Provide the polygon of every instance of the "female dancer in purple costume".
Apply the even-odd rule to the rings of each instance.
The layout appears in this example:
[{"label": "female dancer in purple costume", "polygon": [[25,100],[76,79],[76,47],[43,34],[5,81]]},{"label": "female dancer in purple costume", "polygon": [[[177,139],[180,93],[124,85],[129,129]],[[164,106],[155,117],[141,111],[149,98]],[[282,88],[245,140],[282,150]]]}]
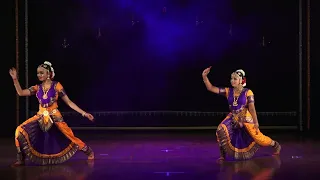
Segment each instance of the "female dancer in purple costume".
[{"label": "female dancer in purple costume", "polygon": [[232,158],[238,160],[244,160],[252,158],[260,146],[272,146],[275,150],[274,155],[279,155],[281,150],[280,144],[269,137],[262,134],[259,129],[259,125],[255,109],[253,92],[249,89],[245,88],[246,84],[245,72],[241,69],[236,71],[231,74],[231,82],[232,88],[219,88],[211,84],[207,76],[210,71],[211,67],[204,69],[202,74],[203,80],[206,86],[207,90],[226,97],[228,101],[230,112],[224,120],[218,126],[216,133],[220,149],[220,157],[217,161],[224,161],[227,154]]},{"label": "female dancer in purple costume", "polygon": [[79,148],[82,151],[88,156],[88,160],[94,160],[94,153],[91,148],[78,138],[74,136],[73,132],[64,121],[58,107],[57,101],[59,97],[70,107],[93,122],[94,118],[91,114],[85,112],[69,99],[62,85],[58,82],[53,80],[55,73],[53,68],[50,62],[46,61],[37,68],[37,74],[38,78],[42,83],[31,87],[27,89],[22,89],[17,78],[17,73],[15,68],[10,69],[9,73],[13,80],[15,88],[19,96],[27,96],[36,95],[39,102],[39,109],[38,113],[18,126],[15,132],[15,144],[18,152],[17,155],[17,161],[11,166],[20,166],[25,164],[25,157],[27,157],[33,162],[42,165],[58,164],[66,161],[72,157],[76,153]]}]

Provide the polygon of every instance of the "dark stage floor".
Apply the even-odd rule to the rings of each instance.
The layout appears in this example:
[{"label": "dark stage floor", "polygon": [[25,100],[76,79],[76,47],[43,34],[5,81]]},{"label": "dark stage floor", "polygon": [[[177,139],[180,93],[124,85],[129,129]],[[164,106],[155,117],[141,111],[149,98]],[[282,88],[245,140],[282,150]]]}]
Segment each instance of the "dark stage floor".
[{"label": "dark stage floor", "polygon": [[30,166],[15,168],[11,168],[10,165],[15,159],[15,151],[13,139],[1,139],[0,156],[0,178],[6,180],[25,179],[29,180],[52,179],[89,180],[102,179],[153,179],[211,179],[256,179],[260,180],[267,179],[318,179],[320,159],[320,142],[313,138],[306,138],[289,132],[284,133],[264,133],[281,142],[283,150],[280,157],[273,157],[269,155],[273,152],[271,148],[261,148],[257,154],[257,157],[249,161],[216,163],[219,153],[215,138],[214,132],[207,133],[185,132],[176,133],[168,132],[147,132],[143,133],[131,132],[122,133],[118,132],[114,132],[104,133],[102,130],[90,133],[86,132],[74,132],[95,150],[96,160],[92,163],[87,163],[86,157],[82,152],[78,152],[71,160],[64,164],[53,166]]}]

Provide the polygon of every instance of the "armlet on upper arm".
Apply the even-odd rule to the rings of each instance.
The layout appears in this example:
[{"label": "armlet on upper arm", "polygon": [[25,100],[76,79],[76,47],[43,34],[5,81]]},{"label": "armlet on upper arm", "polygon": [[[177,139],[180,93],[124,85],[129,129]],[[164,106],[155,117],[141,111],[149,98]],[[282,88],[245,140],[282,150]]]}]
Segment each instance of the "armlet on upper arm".
[{"label": "armlet on upper arm", "polygon": [[30,95],[35,95],[37,93],[38,89],[38,85],[34,85],[36,86],[32,86],[27,89],[30,91]]},{"label": "armlet on upper arm", "polygon": [[219,88],[219,93],[217,94],[222,95],[227,97],[229,93],[229,88]]}]

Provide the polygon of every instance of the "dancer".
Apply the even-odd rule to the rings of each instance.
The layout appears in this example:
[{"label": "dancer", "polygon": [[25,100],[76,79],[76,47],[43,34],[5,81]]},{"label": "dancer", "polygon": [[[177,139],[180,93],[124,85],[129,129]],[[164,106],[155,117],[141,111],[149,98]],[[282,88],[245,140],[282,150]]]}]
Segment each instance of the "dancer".
[{"label": "dancer", "polygon": [[17,127],[15,133],[15,143],[17,150],[17,161],[11,166],[18,166],[25,165],[25,158],[27,157],[34,163],[42,165],[59,164],[64,162],[71,158],[76,153],[79,148],[82,151],[88,156],[88,160],[94,160],[94,153],[91,148],[78,138],[74,136],[72,131],[65,122],[58,108],[57,101],[59,96],[67,105],[93,122],[94,118],[91,114],[85,112],[69,99],[61,83],[53,80],[55,73],[51,63],[46,61],[37,68],[37,76],[42,83],[31,87],[28,89],[22,89],[17,78],[17,73],[15,68],[10,69],[9,73],[13,80],[16,91],[19,96],[27,96],[36,95],[39,102],[39,110],[37,114],[27,120]]},{"label": "dancer", "polygon": [[246,84],[245,72],[241,69],[236,71],[231,74],[231,82],[232,88],[219,88],[211,84],[207,76],[211,69],[211,66],[203,71],[202,76],[207,89],[212,92],[226,97],[228,101],[230,112],[224,120],[219,125],[216,132],[218,142],[220,150],[220,157],[217,161],[224,161],[227,155],[236,160],[244,160],[252,158],[253,156],[260,146],[272,146],[275,150],[274,155],[280,155],[281,147],[279,143],[264,135],[260,131],[254,103],[254,97],[253,93],[250,89],[244,88]]}]

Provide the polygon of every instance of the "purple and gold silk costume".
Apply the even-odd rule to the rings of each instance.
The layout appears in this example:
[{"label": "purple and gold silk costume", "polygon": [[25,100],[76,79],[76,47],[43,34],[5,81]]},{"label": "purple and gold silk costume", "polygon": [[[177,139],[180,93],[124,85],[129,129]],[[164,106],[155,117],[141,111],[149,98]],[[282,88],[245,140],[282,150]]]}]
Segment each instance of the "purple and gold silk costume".
[{"label": "purple and gold silk costume", "polygon": [[63,86],[59,82],[53,81],[48,91],[44,92],[42,85],[36,85],[29,88],[31,95],[36,95],[39,102],[39,110],[37,114],[27,120],[17,127],[15,134],[15,141],[16,147],[30,159],[34,163],[42,165],[58,164],[66,161],[72,157],[76,153],[78,149],[83,150],[88,147],[79,138],[75,137],[72,131],[65,122],[58,108],[57,99],[66,95]]},{"label": "purple and gold silk costume", "polygon": [[[253,119],[248,109],[249,103],[254,103],[254,95],[252,91],[246,88],[245,87],[238,97],[234,96],[234,88],[219,88],[219,94],[225,96],[228,101],[230,112],[224,120],[220,124],[216,132],[217,138],[219,144],[221,149],[228,155],[232,158],[238,160],[244,160],[252,158],[252,157],[259,148],[261,146],[270,146],[272,142],[272,139],[264,135],[258,130],[258,134],[254,126]],[[239,127],[239,122],[243,123],[243,127]],[[237,103],[234,104],[235,99],[237,99]]]}]

